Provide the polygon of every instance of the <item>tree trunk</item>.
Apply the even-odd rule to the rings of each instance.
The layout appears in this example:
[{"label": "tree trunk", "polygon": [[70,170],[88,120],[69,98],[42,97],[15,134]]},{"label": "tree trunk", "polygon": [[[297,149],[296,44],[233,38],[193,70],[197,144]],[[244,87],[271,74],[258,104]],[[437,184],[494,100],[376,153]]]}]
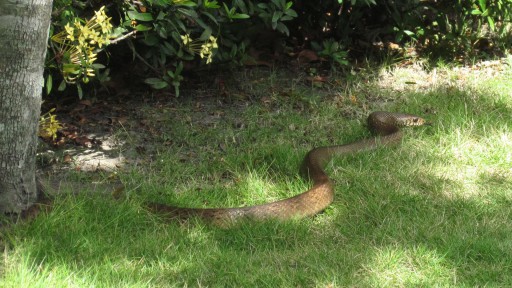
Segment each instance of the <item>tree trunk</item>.
[{"label": "tree trunk", "polygon": [[51,16],[52,0],[0,0],[0,213],[19,213],[33,204],[37,199],[37,192],[35,176],[35,156],[37,144],[37,133],[42,91],[44,62]]}]

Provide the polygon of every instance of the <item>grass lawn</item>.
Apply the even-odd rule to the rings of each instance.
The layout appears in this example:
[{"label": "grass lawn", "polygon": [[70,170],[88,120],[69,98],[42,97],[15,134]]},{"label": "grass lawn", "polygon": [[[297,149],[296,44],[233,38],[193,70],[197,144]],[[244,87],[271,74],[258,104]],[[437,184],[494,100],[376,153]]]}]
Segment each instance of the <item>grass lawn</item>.
[{"label": "grass lawn", "polygon": [[[59,195],[52,212],[33,221],[0,232],[4,251],[0,266],[2,287],[385,287],[479,286],[500,287],[512,286],[512,71],[507,65],[497,67],[424,69],[417,64],[408,67],[383,69],[374,73],[362,72],[347,80],[333,78],[331,85],[313,89],[279,71],[266,71],[263,78],[253,77],[257,69],[242,72],[239,90],[232,88],[229,100],[186,98],[162,106],[142,105],[138,115],[158,129],[146,153],[118,174],[127,188],[123,200],[116,201],[103,194],[82,192]],[[371,135],[364,128],[365,116],[376,110],[400,111],[425,116],[433,126],[406,129],[402,145],[335,159],[325,168],[337,186],[334,203],[323,213],[314,217],[284,222],[245,222],[228,230],[214,227],[197,220],[180,223],[169,223],[141,208],[144,201],[158,201],[175,205],[199,207],[221,207],[259,204],[292,196],[307,190],[310,184],[298,177],[298,167],[305,153],[314,146],[348,143]],[[119,137],[126,139],[128,146],[146,145],[120,129]]]}]

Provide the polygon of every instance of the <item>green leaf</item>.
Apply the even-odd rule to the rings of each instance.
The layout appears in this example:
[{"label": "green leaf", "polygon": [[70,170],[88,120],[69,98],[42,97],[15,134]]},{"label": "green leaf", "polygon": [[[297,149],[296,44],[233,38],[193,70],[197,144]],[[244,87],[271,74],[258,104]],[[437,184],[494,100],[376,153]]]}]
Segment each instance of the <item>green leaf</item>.
[{"label": "green leaf", "polygon": [[270,21],[275,22],[277,22],[281,17],[283,14],[284,13],[280,11],[276,11],[273,13],[272,20]]},{"label": "green leaf", "polygon": [[127,14],[130,19],[132,19],[142,21],[152,21],[153,19],[153,18],[152,14],[148,13],[142,13],[134,11],[128,11]]},{"label": "green leaf", "polygon": [[208,17],[213,22],[217,25],[219,25],[219,24],[216,18],[211,14],[205,11],[204,11],[200,13]]},{"label": "green leaf", "polygon": [[49,95],[52,89],[53,79],[52,80],[52,75],[50,74],[48,74],[46,81],[46,94]]},{"label": "green leaf", "polygon": [[229,18],[234,19],[246,19],[250,18],[250,16],[246,14],[244,14],[238,13],[233,15]]},{"label": "green leaf", "polygon": [[189,54],[185,54],[180,57],[179,58],[187,61],[191,61],[194,60],[194,55]]},{"label": "green leaf", "polygon": [[62,91],[61,92],[65,90],[67,85],[65,81],[66,80],[62,80],[62,82],[60,84],[58,88],[58,91]]},{"label": "green leaf", "polygon": [[115,28],[114,28],[111,34],[110,33],[110,37],[115,38],[119,37],[128,31],[126,28],[119,26]]},{"label": "green leaf", "polygon": [[411,37],[415,36],[415,33],[411,31],[407,30],[402,31],[407,35]]},{"label": "green leaf", "polygon": [[259,17],[263,19],[267,19],[271,20],[268,18],[271,18],[271,15],[269,13],[265,12],[261,12],[260,14],[259,12]]},{"label": "green leaf", "polygon": [[233,12],[234,9],[229,9],[227,5],[224,3],[223,2],[223,6],[226,13],[229,19],[230,17],[231,19],[231,16]]},{"label": "green leaf", "polygon": [[77,88],[78,96],[80,100],[83,98],[83,91],[80,84],[78,82],[76,86]]},{"label": "green leaf", "polygon": [[162,48],[166,50],[167,50],[168,55],[172,55],[176,54],[176,48],[169,43],[168,41],[164,41],[163,44]]},{"label": "green leaf", "polygon": [[157,25],[159,26],[155,27],[155,30],[157,30],[159,36],[164,39],[167,39],[167,32],[164,26]]},{"label": "green leaf", "polygon": [[245,5],[244,1],[236,1],[235,3],[238,8],[239,8],[242,13],[247,14],[248,12],[247,6]]},{"label": "green leaf", "polygon": [[69,64],[63,64],[63,65],[62,71],[65,73],[78,74],[80,70],[80,65],[76,64],[71,64],[67,63]]},{"label": "green leaf", "polygon": [[136,29],[134,30],[141,31],[147,31],[152,29],[151,27],[141,24],[136,25],[134,28]]},{"label": "green leaf", "polygon": [[168,49],[170,48],[167,42],[164,42],[159,48],[165,55],[169,56],[173,56],[176,54],[172,49]]},{"label": "green leaf", "polygon": [[151,46],[156,46],[159,42],[160,41],[157,36],[152,33],[148,33],[150,34],[144,35],[146,36],[143,41],[146,45]]},{"label": "green leaf", "polygon": [[205,0],[204,3],[205,8],[212,9],[217,9],[221,7],[219,6],[217,1],[211,1],[211,2],[207,0]]},{"label": "green leaf", "polygon": [[285,11],[286,16],[287,15],[295,18],[299,16],[298,15],[295,10],[291,9],[289,9]]},{"label": "green leaf", "polygon": [[163,20],[165,18],[166,14],[162,11],[160,11],[156,19],[157,20]]},{"label": "green leaf", "polygon": [[480,6],[482,10],[486,10],[486,0],[479,0],[478,3],[479,1],[479,6]]},{"label": "green leaf", "polygon": [[491,31],[494,31],[495,29],[495,23],[493,19],[491,18],[493,17],[488,16],[487,18],[489,25],[491,29]]},{"label": "green leaf", "polygon": [[200,26],[204,29],[211,29],[209,25],[208,25],[202,20],[200,19],[202,18],[198,18],[194,20],[200,25],[198,26]]},{"label": "green leaf", "polygon": [[181,46],[183,43],[179,33],[175,31],[172,31],[171,34],[171,36],[176,43]]},{"label": "green leaf", "polygon": [[205,29],[199,38],[199,40],[204,41],[208,39],[212,34],[212,29],[208,27],[209,28]]},{"label": "green leaf", "polygon": [[289,36],[289,31],[286,25],[285,26],[282,22],[278,22],[280,23],[277,23],[277,30],[282,33],[283,33],[288,36]]},{"label": "green leaf", "polygon": [[144,80],[145,83],[149,85],[154,89],[162,89],[167,87],[168,85],[168,83],[158,78],[148,78]]},{"label": "green leaf", "polygon": [[127,18],[129,20],[127,20],[123,22],[122,21],[122,26],[125,27],[130,27],[131,29],[132,25],[132,21],[131,20]]},{"label": "green leaf", "polygon": [[178,84],[174,84],[173,82],[173,85],[175,89],[176,98],[177,97],[179,97],[179,91],[180,93],[179,88],[179,82]]},{"label": "green leaf", "polygon": [[271,0],[272,3],[277,7],[283,9],[281,8],[285,8],[281,6],[280,0]]},{"label": "green leaf", "polygon": [[195,2],[191,1],[185,1],[178,4],[178,5],[182,6],[193,7],[197,6],[197,4]]},{"label": "green leaf", "polygon": [[93,63],[92,66],[93,68],[98,69],[104,69],[106,66],[102,64],[98,63]]},{"label": "green leaf", "polygon": [[186,27],[183,22],[179,19],[174,19],[176,23],[183,32],[186,32],[187,31]]},{"label": "green leaf", "polygon": [[183,69],[183,63],[184,62],[180,61],[176,68],[176,69],[175,73],[178,75],[180,75]]},{"label": "green leaf", "polygon": [[180,8],[179,7],[178,12],[180,12],[180,13],[195,19],[199,18],[197,13],[193,10],[184,8]]}]

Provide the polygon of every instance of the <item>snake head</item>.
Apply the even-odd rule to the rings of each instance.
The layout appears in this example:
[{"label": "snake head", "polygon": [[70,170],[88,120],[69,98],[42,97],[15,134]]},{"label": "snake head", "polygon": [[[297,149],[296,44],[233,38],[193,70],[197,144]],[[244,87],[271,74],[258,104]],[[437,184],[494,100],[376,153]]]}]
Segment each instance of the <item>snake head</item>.
[{"label": "snake head", "polygon": [[398,126],[405,127],[416,126],[431,125],[423,118],[415,115],[409,114],[402,114],[396,113],[396,122]]},{"label": "snake head", "polygon": [[411,117],[411,118],[407,120],[405,125],[408,126],[421,126],[426,124],[427,123],[424,118],[418,117]]}]

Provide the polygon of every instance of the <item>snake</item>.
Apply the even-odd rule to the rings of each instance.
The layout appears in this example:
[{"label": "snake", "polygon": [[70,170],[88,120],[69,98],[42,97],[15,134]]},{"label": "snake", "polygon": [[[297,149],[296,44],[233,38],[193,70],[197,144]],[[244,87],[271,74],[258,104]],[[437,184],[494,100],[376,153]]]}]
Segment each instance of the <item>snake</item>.
[{"label": "snake", "polygon": [[313,184],[309,190],[295,196],[281,200],[253,206],[228,208],[200,208],[180,207],[154,202],[145,203],[149,211],[169,219],[188,219],[192,217],[198,217],[219,226],[230,226],[242,219],[267,220],[271,219],[282,220],[312,216],[325,210],[334,200],[334,183],[324,170],[324,166],[335,156],[346,155],[401,143],[403,135],[401,127],[418,126],[427,124],[424,118],[411,114],[381,111],[371,112],[367,119],[367,127],[374,136],[346,144],[313,148],[305,156],[300,167],[300,175]]}]

